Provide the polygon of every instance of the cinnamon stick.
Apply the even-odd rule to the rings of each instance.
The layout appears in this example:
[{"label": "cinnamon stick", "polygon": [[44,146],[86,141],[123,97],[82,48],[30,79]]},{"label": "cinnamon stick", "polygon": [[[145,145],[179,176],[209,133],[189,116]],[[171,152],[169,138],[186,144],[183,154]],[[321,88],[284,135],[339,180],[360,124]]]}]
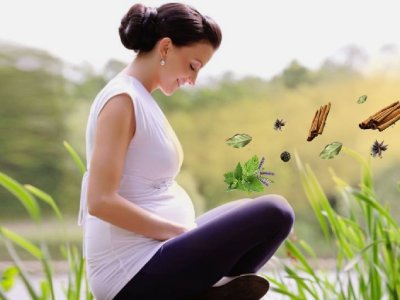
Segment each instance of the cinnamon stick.
[{"label": "cinnamon stick", "polygon": [[321,109],[322,108],[318,109],[317,114],[317,116],[313,125],[313,129],[312,132],[314,132],[314,133],[318,131],[318,130],[319,119],[321,119]]},{"label": "cinnamon stick", "polygon": [[331,105],[330,101],[327,105],[321,106],[320,107],[316,112],[312,121],[308,136],[307,141],[312,141],[318,134],[322,134],[326,119],[330,109]]},{"label": "cinnamon stick", "polygon": [[397,102],[395,102],[382,109],[364,121],[359,124],[359,127],[362,129],[369,129],[373,126],[372,125],[376,119],[377,118],[381,117],[383,113],[385,113],[386,110],[391,108],[392,107],[396,106],[399,102],[398,100]]},{"label": "cinnamon stick", "polygon": [[395,102],[382,109],[376,113],[373,117],[374,117],[380,113],[398,104],[400,102],[398,101]]},{"label": "cinnamon stick", "polygon": [[321,116],[323,116],[319,119],[318,128],[318,134],[320,134],[321,127],[326,111],[327,105],[323,105],[325,106],[321,107]]},{"label": "cinnamon stick", "polygon": [[398,109],[393,111],[383,119],[382,119],[380,123],[383,124],[390,120],[391,120],[396,117],[396,116],[400,114],[400,110],[398,107]]},{"label": "cinnamon stick", "polygon": [[393,112],[397,109],[400,108],[400,103],[398,103],[398,104],[388,109],[379,116],[380,117],[375,118],[375,120],[377,123],[381,123],[382,120],[387,116]]},{"label": "cinnamon stick", "polygon": [[377,127],[380,130],[378,131],[382,131],[384,130],[388,127],[397,122],[400,118],[400,110],[398,110],[396,115],[394,115],[394,118],[388,120],[387,122],[382,124]]},{"label": "cinnamon stick", "polygon": [[318,133],[321,134],[323,133],[323,131],[327,117],[330,111],[331,104],[329,101],[328,104],[327,103],[323,118],[321,125],[321,127],[319,129]]},{"label": "cinnamon stick", "polygon": [[308,136],[307,141],[311,141],[314,137],[313,138],[312,132],[313,126],[318,113],[318,110],[317,110],[314,117],[311,125],[310,128]]}]

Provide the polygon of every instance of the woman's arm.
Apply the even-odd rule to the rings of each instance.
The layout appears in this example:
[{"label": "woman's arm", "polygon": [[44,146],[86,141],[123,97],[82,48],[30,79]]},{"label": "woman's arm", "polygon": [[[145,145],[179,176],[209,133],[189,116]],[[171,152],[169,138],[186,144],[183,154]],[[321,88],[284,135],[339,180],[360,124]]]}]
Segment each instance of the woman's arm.
[{"label": "woman's arm", "polygon": [[93,152],[90,167],[87,201],[89,213],[103,220],[121,228],[158,240],[167,240],[183,233],[190,229],[149,212],[118,195],[117,191],[118,189],[128,146],[136,130],[136,123],[133,104],[131,98],[126,94],[122,94],[114,97],[107,102],[100,113],[98,117]]}]

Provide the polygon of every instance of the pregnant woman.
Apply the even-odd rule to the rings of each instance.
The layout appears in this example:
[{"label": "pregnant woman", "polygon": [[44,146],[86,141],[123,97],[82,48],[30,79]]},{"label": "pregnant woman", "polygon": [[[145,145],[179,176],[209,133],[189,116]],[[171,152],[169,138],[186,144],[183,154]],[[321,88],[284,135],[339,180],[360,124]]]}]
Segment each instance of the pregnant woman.
[{"label": "pregnant woman", "polygon": [[131,63],[120,73],[110,80],[97,95],[91,107],[86,130],[86,149],[87,169],[82,181],[80,219],[84,233],[84,253],[90,290],[97,300],[189,300],[202,299],[257,300],[263,297],[269,289],[269,282],[256,272],[267,262],[290,233],[294,220],[292,208],[282,196],[270,194],[253,199],[241,199],[222,205],[196,218],[192,201],[183,188],[174,180],[180,170],[183,160],[182,147],[173,129],[152,95],[153,90],[159,89],[166,95],[171,95],[184,84],[194,85],[199,71],[206,65],[220,45],[222,36],[219,26],[210,18],[201,14],[191,6],[178,3],[169,3],[156,8],[147,7],[141,4],[134,4],[122,19],[119,29],[120,38],[124,46],[138,54]]}]

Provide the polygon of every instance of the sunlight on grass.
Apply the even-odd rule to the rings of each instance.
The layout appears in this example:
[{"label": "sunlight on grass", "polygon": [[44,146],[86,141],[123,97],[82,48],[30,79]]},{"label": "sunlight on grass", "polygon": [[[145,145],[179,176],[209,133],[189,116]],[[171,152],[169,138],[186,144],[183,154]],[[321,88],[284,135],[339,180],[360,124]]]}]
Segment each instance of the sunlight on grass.
[{"label": "sunlight on grass", "polygon": [[[343,147],[342,151],[356,159],[361,166],[361,182],[358,188],[351,187],[336,175],[331,167],[329,170],[346,207],[346,215],[339,215],[331,206],[317,178],[309,165],[303,165],[296,150],[294,153],[302,185],[308,200],[323,232],[327,243],[336,259],[336,268],[332,277],[332,271],[313,267],[310,262],[318,264],[318,257],[312,247],[302,239],[298,241],[287,239],[283,246],[292,259],[288,264],[275,256],[273,259],[278,262],[279,268],[273,271],[274,276],[265,276],[271,281],[271,290],[290,299],[306,300],[313,299],[339,299],[343,300],[376,299],[398,300],[400,296],[400,231],[387,206],[378,199],[374,192],[373,180],[370,157],[366,160],[353,150]],[[69,264],[68,283],[63,289],[68,300],[80,300],[83,283],[86,288],[85,300],[92,300],[84,267],[85,263],[76,244],[80,245],[82,234],[74,217],[64,218],[51,196],[29,185],[22,186],[7,175],[0,173],[0,184],[10,191],[24,206],[34,222],[14,222],[0,223],[0,232],[3,244],[0,244],[0,249],[11,257],[15,266],[5,269],[0,286],[0,299],[8,300],[7,293],[14,285],[15,277],[19,276],[32,300],[55,299],[53,282],[54,272],[49,250],[56,247],[63,258]],[[21,251],[42,263],[44,277],[39,288],[33,286],[22,259]],[[37,200],[43,201],[52,207],[55,217],[42,217]],[[71,146],[65,143],[67,149],[83,173],[84,169],[82,162]]]}]

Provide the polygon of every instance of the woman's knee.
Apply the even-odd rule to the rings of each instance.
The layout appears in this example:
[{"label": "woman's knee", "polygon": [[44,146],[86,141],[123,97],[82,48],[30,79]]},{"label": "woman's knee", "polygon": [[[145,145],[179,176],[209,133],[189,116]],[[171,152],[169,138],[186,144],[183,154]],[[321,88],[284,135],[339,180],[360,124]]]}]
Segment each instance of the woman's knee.
[{"label": "woman's knee", "polygon": [[293,209],[287,200],[283,196],[275,194],[271,194],[256,198],[253,200],[259,202],[258,208],[259,208],[261,213],[264,214],[265,218],[271,219],[272,217],[276,223],[275,225],[280,227],[279,228],[288,235],[292,229],[295,219],[295,215]]}]

